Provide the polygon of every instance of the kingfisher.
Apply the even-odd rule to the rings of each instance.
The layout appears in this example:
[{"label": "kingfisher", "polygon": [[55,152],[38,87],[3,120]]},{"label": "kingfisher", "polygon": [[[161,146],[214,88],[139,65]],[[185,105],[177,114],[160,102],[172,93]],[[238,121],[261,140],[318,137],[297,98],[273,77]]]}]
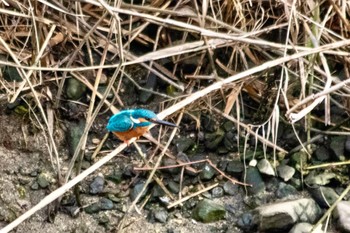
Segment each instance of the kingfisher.
[{"label": "kingfisher", "polygon": [[111,117],[106,128],[113,133],[122,141],[129,145],[129,140],[135,137],[139,138],[141,136],[148,131],[149,127],[152,123],[157,124],[164,125],[172,127],[178,127],[175,124],[165,121],[159,119],[155,113],[149,110],[145,109],[131,109],[129,110],[123,110],[116,114]]}]

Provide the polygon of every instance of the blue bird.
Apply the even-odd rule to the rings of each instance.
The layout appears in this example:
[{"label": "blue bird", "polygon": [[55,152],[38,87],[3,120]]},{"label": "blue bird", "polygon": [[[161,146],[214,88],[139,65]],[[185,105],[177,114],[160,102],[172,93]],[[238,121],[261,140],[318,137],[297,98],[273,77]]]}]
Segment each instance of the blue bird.
[{"label": "blue bird", "polygon": [[146,132],[147,132],[149,127],[152,123],[156,124],[165,125],[173,127],[178,127],[175,124],[165,121],[158,119],[157,115],[153,112],[149,110],[145,109],[133,109],[129,110],[123,110],[118,113],[114,115],[110,118],[107,126],[107,130],[113,132],[119,139],[123,141],[129,145],[129,140],[135,137],[139,138],[141,136]]}]

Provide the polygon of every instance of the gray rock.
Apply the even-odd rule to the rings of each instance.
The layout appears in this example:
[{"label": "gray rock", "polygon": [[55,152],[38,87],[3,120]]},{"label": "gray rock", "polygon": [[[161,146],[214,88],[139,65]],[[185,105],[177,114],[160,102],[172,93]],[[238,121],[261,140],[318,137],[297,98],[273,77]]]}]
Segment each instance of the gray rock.
[{"label": "gray rock", "polygon": [[114,206],[113,201],[107,198],[102,198],[100,201],[100,206],[101,210],[109,210],[113,209]]},{"label": "gray rock", "polygon": [[98,213],[101,209],[100,203],[98,202],[96,202],[91,204],[85,208],[84,209],[85,212],[89,214]]},{"label": "gray rock", "polygon": [[334,217],[337,221],[337,228],[342,232],[350,233],[350,220],[349,222],[350,217],[350,201],[340,201],[336,206],[334,211],[333,214]]},{"label": "gray rock", "polygon": [[[137,183],[132,189],[130,193],[130,197],[131,201],[134,201],[142,190],[144,186],[144,181]],[[148,190],[148,186],[145,191],[145,193],[144,191],[141,197],[144,197]]]},{"label": "gray rock", "polygon": [[314,154],[316,157],[318,161],[328,161],[330,158],[330,154],[327,148],[323,146],[318,147],[315,151]]},{"label": "gray rock", "polygon": [[226,181],[223,186],[224,192],[229,195],[234,196],[239,191],[238,189],[238,185],[235,184],[230,181]]},{"label": "gray rock", "polygon": [[179,138],[175,140],[174,139],[175,146],[176,144],[177,151],[178,153],[182,152],[186,152],[188,150],[193,146],[195,145],[195,141],[191,138],[183,137],[181,137]]},{"label": "gray rock", "polygon": [[195,208],[192,213],[192,216],[195,220],[206,223],[214,222],[220,220],[224,218],[226,213],[225,207],[219,204],[218,204],[211,200],[205,199],[203,199],[203,200],[199,202]]},{"label": "gray rock", "polygon": [[64,211],[70,215],[70,216],[74,218],[78,217],[78,216],[81,211],[80,207],[76,206],[66,206],[62,208],[64,209]]},{"label": "gray rock", "polygon": [[248,232],[255,232],[257,231],[258,221],[258,215],[254,215],[250,212],[245,212],[247,213],[243,213],[239,218],[237,222],[238,227],[239,227],[244,230]]},{"label": "gray rock", "polygon": [[33,182],[31,186],[31,189],[34,190],[38,190],[39,189],[39,185],[38,182]]},{"label": "gray rock", "polygon": [[231,175],[235,175],[240,173],[243,172],[244,168],[244,164],[239,160],[234,160],[229,162],[228,163],[226,168],[226,172]]},{"label": "gray rock", "polygon": [[[288,232],[291,233],[310,233],[312,229],[313,225],[309,223],[305,222],[300,222],[302,223],[298,223]],[[322,228],[321,230],[322,225],[321,224],[318,228],[313,230],[312,233],[323,233]]]},{"label": "gray rock", "polygon": [[262,232],[270,232],[274,231],[285,232],[291,229],[296,222],[304,222],[313,223],[319,218],[321,214],[321,210],[314,200],[309,198],[301,199],[268,205],[266,206],[256,208],[253,212],[258,216],[253,219],[259,219],[258,226],[258,230]]},{"label": "gray rock", "polygon": [[42,174],[41,172],[37,178],[37,182],[41,188],[47,188],[53,180],[53,178],[50,174],[46,172],[42,172]]},{"label": "gray rock", "polygon": [[110,200],[106,198],[101,198],[100,200],[91,204],[84,209],[86,213],[93,214],[93,213],[97,213],[102,210],[109,210],[113,209],[114,205],[114,203]]},{"label": "gray rock", "polygon": [[203,180],[208,180],[212,179],[215,174],[216,174],[216,170],[210,165],[207,162],[202,169],[202,171],[200,173],[200,178]]},{"label": "gray rock", "polygon": [[309,185],[308,190],[317,203],[322,207],[327,208],[335,202],[339,197],[339,195],[333,189],[329,187],[320,186],[316,186],[310,187]]},{"label": "gray rock", "polygon": [[277,168],[277,170],[278,176],[282,178],[285,182],[291,179],[295,173],[295,169],[294,168],[287,165],[279,165]]},{"label": "gray rock", "polygon": [[275,176],[275,172],[272,165],[271,164],[267,159],[263,159],[259,161],[257,165],[258,169],[259,169],[260,173],[272,176]]},{"label": "gray rock", "polygon": [[222,187],[216,187],[212,189],[211,194],[212,192],[212,197],[215,198],[219,198],[223,196],[224,195],[224,191]]},{"label": "gray rock", "polygon": [[243,198],[243,202],[252,209],[262,206],[266,205],[266,204],[271,197],[271,196],[269,197],[266,192],[260,192],[262,193],[252,194]]},{"label": "gray rock", "polygon": [[154,211],[154,219],[159,222],[162,223],[166,223],[168,218],[168,212],[166,210],[162,209]]},{"label": "gray rock", "polygon": [[246,174],[245,178],[244,182],[252,185],[251,187],[247,187],[248,192],[249,194],[253,194],[255,195],[264,192],[266,187],[264,182],[257,168],[255,167],[249,166],[246,170]]},{"label": "gray rock", "polygon": [[172,180],[169,180],[168,183],[167,187],[168,187],[170,191],[176,194],[178,194],[180,191],[180,185],[176,182]]},{"label": "gray rock", "polygon": [[334,136],[330,138],[332,139],[331,140],[330,147],[331,150],[339,161],[344,161],[345,159],[344,153],[345,149],[345,143],[347,139],[347,137],[345,136]]},{"label": "gray rock", "polygon": [[278,186],[278,188],[276,192],[276,196],[279,198],[285,198],[290,196],[297,195],[298,193],[298,191],[292,185],[281,182],[280,182]]},{"label": "gray rock", "polygon": [[98,194],[102,192],[104,187],[105,180],[103,176],[102,175],[98,175],[98,177],[97,175],[91,183],[90,182],[89,188],[90,188],[89,190],[90,194]]},{"label": "gray rock", "polygon": [[[166,167],[166,166],[170,166],[177,165],[177,163],[174,159],[168,158],[164,158],[162,161],[162,165]],[[169,172],[171,174],[179,174],[179,173],[181,169],[182,168],[176,167],[172,168],[166,169],[163,171]]]}]

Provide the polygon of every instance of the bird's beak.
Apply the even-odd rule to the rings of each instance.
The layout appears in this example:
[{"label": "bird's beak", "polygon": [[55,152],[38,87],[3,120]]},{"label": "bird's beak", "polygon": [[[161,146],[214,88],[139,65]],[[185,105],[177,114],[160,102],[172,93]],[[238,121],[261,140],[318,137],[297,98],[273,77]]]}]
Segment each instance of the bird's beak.
[{"label": "bird's beak", "polygon": [[177,125],[169,122],[158,119],[150,119],[149,121],[155,124],[164,125],[172,127],[177,127]]}]

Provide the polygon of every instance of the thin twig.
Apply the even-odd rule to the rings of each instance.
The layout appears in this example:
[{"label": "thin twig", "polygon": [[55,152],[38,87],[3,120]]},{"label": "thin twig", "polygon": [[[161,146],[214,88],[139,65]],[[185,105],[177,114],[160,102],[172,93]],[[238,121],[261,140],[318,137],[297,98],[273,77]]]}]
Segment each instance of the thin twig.
[{"label": "thin twig", "polygon": [[187,200],[188,200],[193,197],[200,195],[200,194],[208,191],[216,187],[220,183],[216,183],[212,185],[207,187],[192,194],[183,198],[172,203],[167,206],[168,210],[169,209],[182,203]]}]

